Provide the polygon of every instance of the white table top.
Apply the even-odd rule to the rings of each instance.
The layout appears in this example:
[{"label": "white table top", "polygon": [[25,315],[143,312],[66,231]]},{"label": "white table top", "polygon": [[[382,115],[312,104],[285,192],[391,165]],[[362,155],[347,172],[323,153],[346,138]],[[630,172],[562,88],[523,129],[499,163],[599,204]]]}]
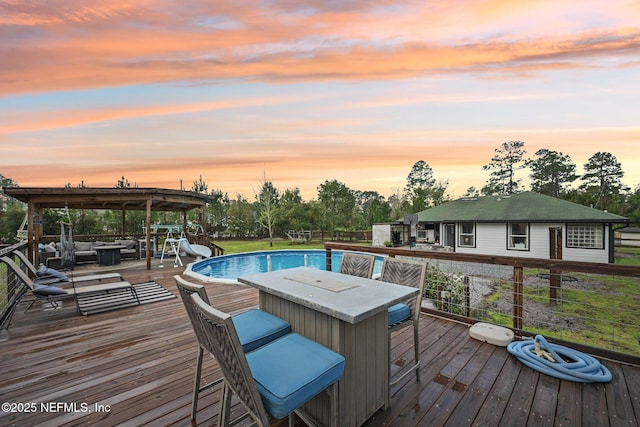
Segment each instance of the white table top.
[{"label": "white table top", "polygon": [[306,267],[298,267],[266,273],[262,273],[238,277],[238,281],[256,288],[263,292],[277,296],[350,323],[356,323],[368,317],[387,309],[393,305],[415,296],[419,293],[419,289],[376,280],[363,278]]}]

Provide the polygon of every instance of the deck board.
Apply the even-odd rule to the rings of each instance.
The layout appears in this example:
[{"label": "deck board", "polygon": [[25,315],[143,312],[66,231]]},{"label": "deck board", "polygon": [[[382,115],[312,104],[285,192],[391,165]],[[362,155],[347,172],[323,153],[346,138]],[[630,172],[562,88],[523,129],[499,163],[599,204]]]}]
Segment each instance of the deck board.
[{"label": "deck board", "polygon": [[[110,412],[62,412],[0,413],[0,425],[74,426],[79,424],[136,426],[146,424],[165,426],[190,426],[189,416],[197,344],[181,301],[176,299],[87,316],[79,316],[71,302],[66,302],[60,310],[45,310],[39,302],[25,314],[26,302],[20,304],[8,331],[0,331],[0,395],[3,401],[26,403],[55,402],[110,406]],[[608,384],[582,384],[563,381],[540,374],[522,365],[503,349],[471,339],[464,324],[424,314],[420,322],[421,382],[417,383],[412,374],[391,389],[391,407],[385,411],[380,410],[363,425],[368,427],[389,426],[556,425],[637,425],[640,414],[640,368],[607,360],[605,364],[613,372],[614,380]],[[207,284],[207,292],[213,305],[232,314],[258,304],[258,291],[243,285]],[[137,283],[154,280],[178,296],[172,275],[183,272],[181,268],[155,268],[148,270],[133,267],[119,270],[128,282]],[[392,375],[413,359],[412,333],[410,327],[392,338]],[[197,425],[216,425],[220,396],[219,386],[201,393]],[[221,376],[217,362],[206,356],[203,366],[204,384]],[[242,414],[241,406],[234,400],[233,414]]]}]

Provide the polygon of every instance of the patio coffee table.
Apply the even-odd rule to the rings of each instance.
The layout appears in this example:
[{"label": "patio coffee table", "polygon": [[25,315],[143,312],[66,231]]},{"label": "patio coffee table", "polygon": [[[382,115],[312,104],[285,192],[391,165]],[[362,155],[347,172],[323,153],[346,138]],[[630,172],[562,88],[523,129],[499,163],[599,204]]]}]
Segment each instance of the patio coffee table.
[{"label": "patio coffee table", "polygon": [[95,248],[97,256],[98,265],[102,266],[115,265],[120,264],[121,258],[120,249],[124,249],[126,246],[118,245],[105,245],[103,246],[96,246]]}]

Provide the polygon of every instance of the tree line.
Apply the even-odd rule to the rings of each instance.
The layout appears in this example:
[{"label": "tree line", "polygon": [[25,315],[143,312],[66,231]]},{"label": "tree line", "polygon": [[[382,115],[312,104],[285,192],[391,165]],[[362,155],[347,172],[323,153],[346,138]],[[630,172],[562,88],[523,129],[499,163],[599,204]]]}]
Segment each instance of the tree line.
[{"label": "tree line", "polygon": [[[317,187],[317,198],[307,201],[303,200],[299,188],[288,188],[281,191],[264,174],[259,189],[251,200],[239,193],[233,198],[219,189],[210,189],[201,175],[188,190],[209,195],[213,200],[207,207],[206,219],[197,218],[197,212],[189,212],[189,221],[206,221],[205,227],[215,238],[284,237],[289,230],[325,230],[333,234],[339,231],[370,230],[372,224],[398,220],[406,214],[416,213],[451,200],[446,179],[436,179],[433,169],[423,160],[418,160],[407,174],[405,187],[386,198],[376,191],[351,189],[346,184],[335,179],[326,180]],[[640,185],[633,190],[622,182],[624,174],[621,164],[610,152],[597,152],[583,166],[583,174],[578,174],[576,165],[568,154],[548,149],[540,149],[527,159],[523,141],[508,141],[495,148],[493,158],[482,168],[490,173],[483,188],[469,187],[463,196],[472,197],[484,195],[511,194],[529,190],[629,217],[634,224],[640,224]],[[61,220],[72,222],[75,234],[121,234],[121,216],[119,212],[82,210],[65,212],[48,208],[43,214],[44,234],[59,234]],[[9,241],[13,238],[24,217],[26,209],[21,203],[3,198],[0,213],[0,240]],[[127,212],[125,230],[130,235],[140,234],[145,217],[145,212]],[[153,223],[172,224],[183,222],[181,214],[169,212],[152,212]],[[0,174],[0,187],[19,186],[16,182]],[[123,176],[114,184],[116,188],[131,188],[132,184]],[[530,183],[528,189],[522,182],[527,169]],[[77,187],[88,187],[83,180]]]}]

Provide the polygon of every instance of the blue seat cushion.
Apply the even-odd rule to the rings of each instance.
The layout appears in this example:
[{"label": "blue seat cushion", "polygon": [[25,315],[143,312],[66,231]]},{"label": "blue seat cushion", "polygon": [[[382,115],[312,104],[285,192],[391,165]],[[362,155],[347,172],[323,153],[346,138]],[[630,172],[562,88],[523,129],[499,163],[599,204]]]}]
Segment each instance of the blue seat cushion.
[{"label": "blue seat cushion", "polygon": [[248,363],[267,412],[276,419],[284,418],[319,393],[340,379],[344,371],[345,360],[343,356],[321,345],[298,334],[292,333],[262,347],[246,355]]},{"label": "blue seat cushion", "polygon": [[249,352],[289,333],[290,329],[289,323],[267,312],[257,309],[251,309],[240,314],[233,316],[233,322],[239,339],[245,353]]},{"label": "blue seat cushion", "polygon": [[388,309],[388,325],[391,326],[407,319],[410,317],[410,310],[409,306],[403,303],[399,303],[392,306]]}]

